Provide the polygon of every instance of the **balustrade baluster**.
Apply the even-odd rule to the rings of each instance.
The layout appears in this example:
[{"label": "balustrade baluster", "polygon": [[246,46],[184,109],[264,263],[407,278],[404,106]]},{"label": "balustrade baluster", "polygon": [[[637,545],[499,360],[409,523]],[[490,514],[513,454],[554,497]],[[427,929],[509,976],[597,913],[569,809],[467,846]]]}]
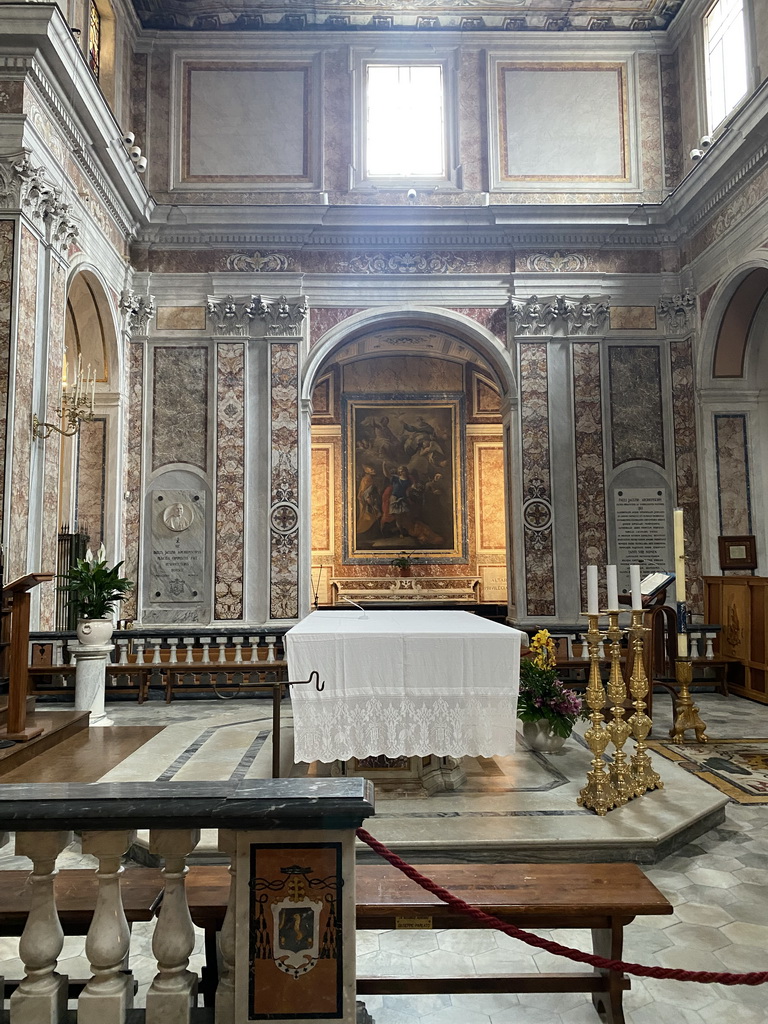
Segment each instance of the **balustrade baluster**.
[{"label": "balustrade baluster", "polygon": [[275,654],[275,645],[277,638],[274,636],[267,636],[265,639],[268,646],[267,658],[266,659],[267,663],[274,663],[276,659]]},{"label": "balustrade baluster", "polygon": [[169,651],[168,664],[177,664],[178,662],[177,650],[179,639],[168,637],[167,642],[170,649]]},{"label": "balustrade baluster", "polygon": [[150,834],[150,851],[164,859],[165,892],[152,942],[153,953],[158,963],[158,971],[147,994],[146,1005],[146,1024],[188,1024],[197,988],[197,975],[187,970],[190,956],[194,948],[195,936],[185,892],[186,857],[196,847],[200,837],[200,830],[152,830]]},{"label": "balustrade baluster", "polygon": [[232,638],[232,640],[235,646],[234,663],[239,664],[243,664],[242,650],[242,646],[246,638],[237,636]]},{"label": "balustrade baluster", "polygon": [[128,665],[128,649],[129,641],[125,639],[118,639],[117,644],[119,651],[118,665]]},{"label": "balustrade baluster", "polygon": [[248,638],[251,645],[250,663],[254,663],[259,661],[259,646],[260,636],[252,636]]},{"label": "balustrade baluster", "polygon": [[184,637],[182,642],[186,645],[186,651],[185,662],[189,664],[194,662],[194,652],[193,654],[194,637]]},{"label": "balustrade baluster", "polygon": [[690,634],[689,633],[690,645],[689,658],[695,659],[699,657],[699,644],[700,634],[694,633]]},{"label": "balustrade baluster", "polygon": [[706,634],[705,637],[706,646],[706,650],[705,657],[708,659],[714,659],[714,650],[713,645],[716,634]]},{"label": "balustrade baluster", "polygon": [[215,638],[218,645],[218,663],[222,664],[227,662],[226,651],[227,636],[219,636]]},{"label": "balustrade baluster", "polygon": [[135,664],[142,665],[145,663],[144,655],[145,641],[143,638],[138,638],[133,641],[133,646],[135,649]]},{"label": "balustrade baluster", "polygon": [[210,656],[209,649],[211,641],[211,637],[201,637],[200,641],[202,648],[202,663],[210,663]]},{"label": "balustrade baluster", "polygon": [[63,663],[63,640],[59,639],[54,639],[52,642],[52,663],[56,666],[61,666]]},{"label": "balustrade baluster", "polygon": [[235,912],[237,859],[236,854],[237,834],[234,830],[220,829],[218,835],[218,845],[221,852],[230,855],[230,883],[228,905],[219,935],[219,951],[220,955],[219,978],[215,999],[215,1024],[231,1024],[234,1020],[235,958]]},{"label": "balustrade baluster", "polygon": [[30,910],[19,944],[19,956],[25,966],[25,976],[10,998],[10,1024],[59,1024],[66,1016],[68,978],[57,973],[55,969],[63,944],[63,933],[55,903],[54,880],[57,873],[56,860],[59,854],[71,841],[71,832],[18,832],[15,841],[15,854],[28,857],[32,861]]},{"label": "balustrade baluster", "polygon": [[153,648],[152,664],[162,664],[161,651],[161,639],[152,639],[150,642]]},{"label": "balustrade baluster", "polygon": [[124,1024],[127,1011],[133,1007],[133,975],[123,970],[130,947],[130,931],[123,908],[120,887],[120,878],[124,870],[121,864],[121,857],[134,841],[136,833],[129,831],[107,831],[103,832],[84,832],[82,836],[82,851],[98,858],[99,866],[96,872],[99,884],[93,918],[85,942],[85,952],[91,965],[92,976],[78,999],[78,1024]]}]

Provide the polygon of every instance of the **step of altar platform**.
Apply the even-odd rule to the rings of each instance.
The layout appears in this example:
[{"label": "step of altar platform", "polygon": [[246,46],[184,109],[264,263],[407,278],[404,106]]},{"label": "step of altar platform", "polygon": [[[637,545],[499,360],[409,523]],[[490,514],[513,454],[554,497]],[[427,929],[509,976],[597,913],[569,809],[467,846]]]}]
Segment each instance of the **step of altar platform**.
[{"label": "step of altar platform", "polygon": [[[5,726],[7,722],[8,704],[8,699],[7,694],[0,697],[0,727]],[[27,717],[35,711],[36,699],[33,695],[26,699]]]},{"label": "step of altar platform", "polygon": [[17,742],[10,746],[0,748],[0,777],[56,746],[82,730],[88,730],[89,711],[63,711],[33,710],[27,717],[26,725],[30,728],[42,728],[42,733],[25,742]]}]

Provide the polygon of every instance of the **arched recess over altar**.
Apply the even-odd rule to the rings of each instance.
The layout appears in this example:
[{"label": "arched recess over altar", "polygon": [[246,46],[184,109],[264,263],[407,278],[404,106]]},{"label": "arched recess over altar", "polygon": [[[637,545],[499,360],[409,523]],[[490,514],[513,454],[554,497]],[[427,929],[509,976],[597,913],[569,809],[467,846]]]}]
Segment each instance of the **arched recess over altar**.
[{"label": "arched recess over altar", "polygon": [[66,306],[64,380],[71,387],[79,373],[92,381],[93,418],[82,422],[78,433],[71,438],[65,438],[62,450],[61,489],[59,503],[59,529],[64,533],[83,534],[94,551],[103,541],[111,561],[119,556],[119,492],[122,445],[120,406],[122,362],[115,304],[97,269],[81,263],[73,272],[69,282]]},{"label": "arched recess over altar", "polygon": [[[303,469],[308,486],[302,489],[308,500],[304,515],[312,538],[305,580],[311,579],[311,598],[321,604],[338,602],[342,597],[451,602],[479,602],[511,606],[513,553],[509,512],[511,490],[517,477],[516,381],[511,357],[503,342],[465,315],[427,307],[391,308],[360,312],[332,328],[310,350],[301,379]],[[412,564],[400,571],[391,561],[405,554]]]},{"label": "arched recess over altar", "polygon": [[721,570],[718,537],[755,536],[759,575],[768,573],[768,527],[766,523],[768,477],[764,468],[768,463],[768,262],[763,250],[751,255],[718,283],[714,289],[702,323],[699,368],[699,389],[701,397],[701,425],[704,452],[711,453],[704,468],[706,485],[702,491],[706,535],[710,538],[709,549],[705,554],[705,570],[718,575]]}]

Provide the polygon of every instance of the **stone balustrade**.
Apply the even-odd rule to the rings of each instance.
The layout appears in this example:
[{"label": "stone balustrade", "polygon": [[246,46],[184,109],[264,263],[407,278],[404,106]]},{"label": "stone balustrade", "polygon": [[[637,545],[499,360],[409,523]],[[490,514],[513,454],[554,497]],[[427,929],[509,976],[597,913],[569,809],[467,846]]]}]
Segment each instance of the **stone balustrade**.
[{"label": "stone balustrade", "polygon": [[[201,828],[219,829],[219,848],[231,858],[230,898],[219,941],[220,977],[215,999],[215,1024],[239,1024],[249,1019],[331,1018],[349,1024],[355,1020],[354,829],[373,813],[373,786],[364,780],[249,780],[241,783],[156,783],[20,785],[6,788],[0,799],[0,829],[15,832],[15,853],[31,860],[31,904],[18,951],[26,972],[10,998],[10,1024],[63,1024],[67,1014],[68,979],[56,970],[64,942],[55,894],[56,861],[76,831],[82,834],[82,850],[97,858],[97,890],[84,948],[92,971],[76,1001],[79,1024],[124,1024],[133,1008],[134,983],[129,969],[130,933],[121,896],[122,859],[139,829],[150,829],[150,850],[162,861],[163,890],[151,946],[158,970],[146,995],[146,1024],[190,1024],[199,980],[188,968],[195,938],[185,891],[186,861],[198,842]],[[313,971],[329,959],[336,964]]]}]

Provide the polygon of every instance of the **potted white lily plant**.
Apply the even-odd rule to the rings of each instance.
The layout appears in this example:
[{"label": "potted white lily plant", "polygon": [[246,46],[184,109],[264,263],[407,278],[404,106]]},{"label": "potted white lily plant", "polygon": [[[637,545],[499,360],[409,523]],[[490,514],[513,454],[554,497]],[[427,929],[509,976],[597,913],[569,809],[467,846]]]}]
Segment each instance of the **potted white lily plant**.
[{"label": "potted white lily plant", "polygon": [[84,559],[80,559],[67,571],[65,587],[73,598],[78,614],[77,634],[79,642],[86,645],[107,644],[114,628],[113,614],[115,602],[121,600],[133,586],[133,581],[120,576],[119,571],[123,564],[122,560],[111,568],[107,566],[105,549],[102,543],[95,556],[89,548]]}]

